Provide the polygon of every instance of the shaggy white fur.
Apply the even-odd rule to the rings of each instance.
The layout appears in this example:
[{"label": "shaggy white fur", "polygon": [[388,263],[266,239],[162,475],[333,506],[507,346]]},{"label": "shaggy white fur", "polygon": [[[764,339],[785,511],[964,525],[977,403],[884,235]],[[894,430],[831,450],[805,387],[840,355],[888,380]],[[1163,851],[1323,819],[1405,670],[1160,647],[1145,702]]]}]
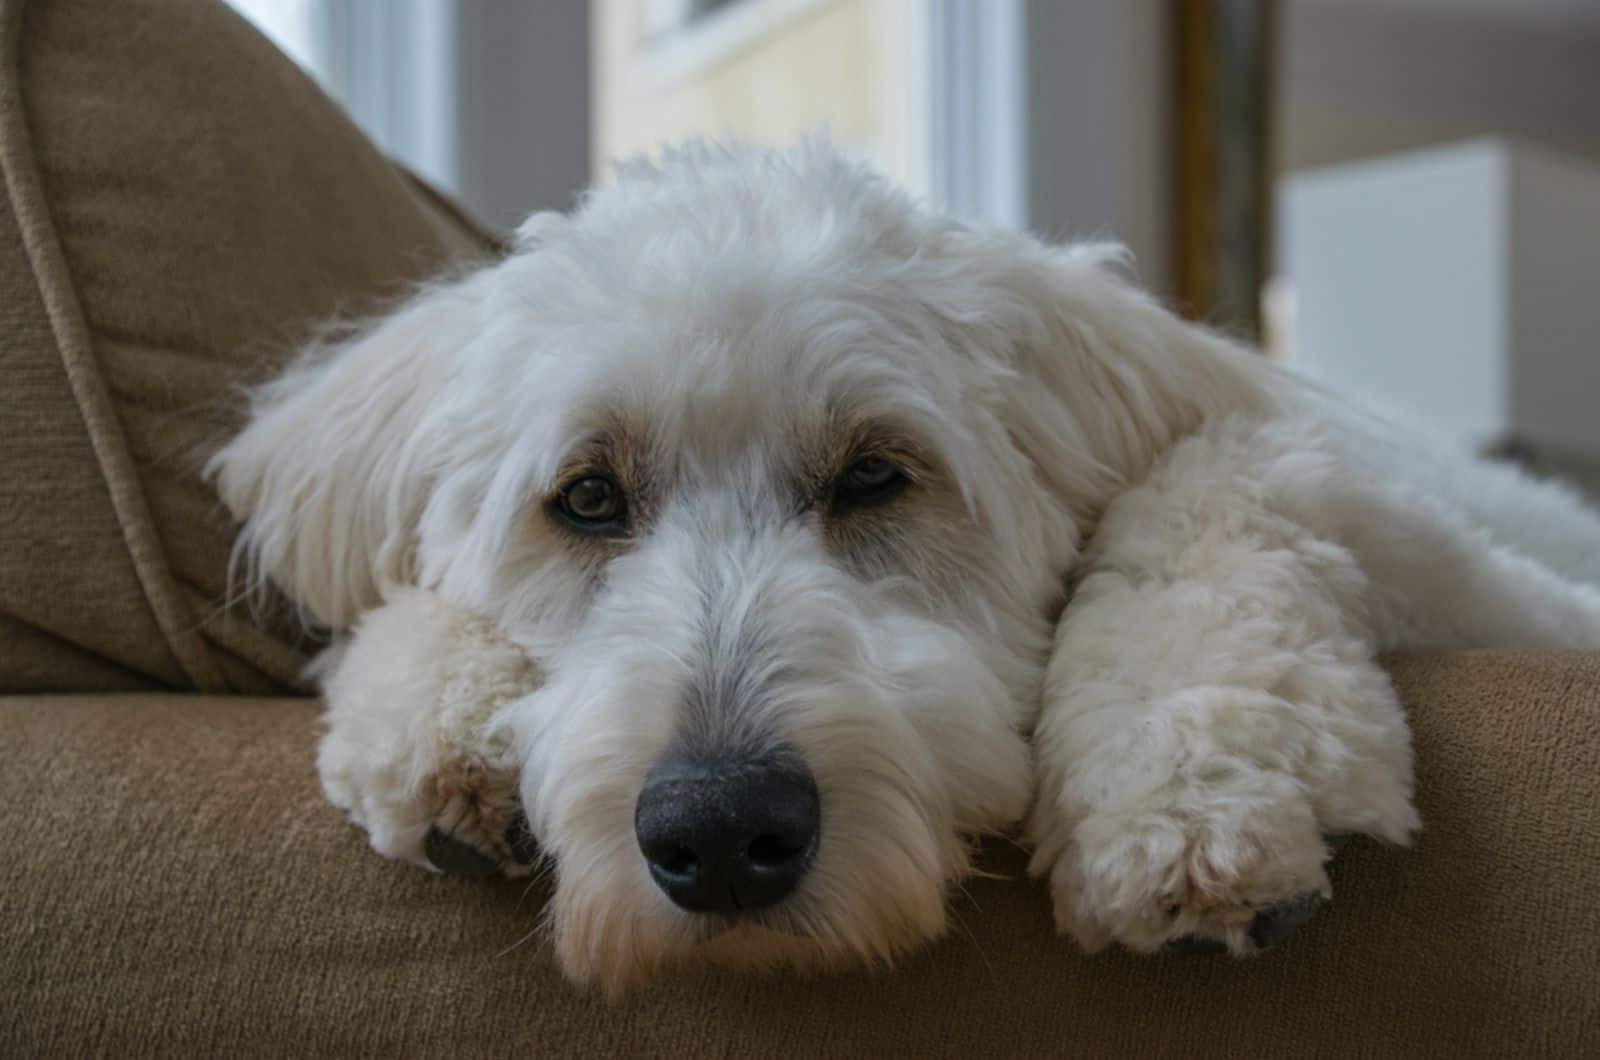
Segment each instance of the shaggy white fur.
[{"label": "shaggy white fur", "polygon": [[494,724],[502,707],[538,689],[541,676],[535,664],[487,621],[464,612],[435,595],[417,589],[395,587],[385,605],[363,614],[349,637],[313,663],[326,697],[328,732],[318,748],[318,767],[326,796],[368,832],[373,848],[382,854],[432,868],[423,851],[427,833],[435,824],[517,873],[523,868],[513,856],[506,838],[518,814],[516,754],[509,734]]},{"label": "shaggy white fur", "polygon": [[[355,338],[312,353],[258,394],[249,424],[211,464],[224,501],[244,522],[241,553],[323,624],[355,634],[325,669],[330,728],[318,761],[329,793],[388,855],[420,860],[429,826],[451,829],[500,862],[513,785],[556,878],[548,923],[566,971],[614,990],[684,957],[806,966],[888,958],[944,929],[946,890],[967,871],[969,836],[1025,825],[1063,930],[1091,949],[1115,941],[1143,950],[1193,936],[1252,953],[1260,910],[1327,893],[1325,834],[1356,831],[1404,844],[1416,828],[1407,724],[1375,654],[1405,646],[1600,645],[1600,520],[1560,489],[1459,457],[1334,399],[1220,337],[1182,322],[1119,277],[1114,247],[1059,247],[934,216],[817,142],[784,151],[691,147],[626,169],[571,216],[536,215],[507,259],[429,290]],[[684,747],[797,752],[820,791],[821,838],[796,892],[759,916],[714,917],[678,909],[653,881],[635,837],[635,802],[657,762]]]}]

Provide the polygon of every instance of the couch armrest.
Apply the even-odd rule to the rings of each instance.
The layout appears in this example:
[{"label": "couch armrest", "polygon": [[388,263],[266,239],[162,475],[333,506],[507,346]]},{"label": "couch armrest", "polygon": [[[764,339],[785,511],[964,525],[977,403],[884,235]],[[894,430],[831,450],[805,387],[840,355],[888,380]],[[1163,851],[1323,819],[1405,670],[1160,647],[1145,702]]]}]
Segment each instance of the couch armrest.
[{"label": "couch armrest", "polygon": [[1301,1055],[1600,1055],[1600,654],[1478,653],[1398,658],[1391,665],[1415,720],[1424,833],[1412,852],[1353,843],[1334,866],[1335,902],[1282,948],[1260,958],[1081,956],[1053,933],[1044,889],[1022,877],[1023,857],[1003,842],[987,851],[986,865],[1002,876],[969,883],[951,937],[892,971],[798,981],[684,971],[614,1005],[563,983],[533,931],[543,894],[522,882],[479,884],[443,879],[379,859],[319,796],[312,769],[317,709],[311,701],[152,696],[0,700],[0,794],[10,854],[0,866],[0,1055],[174,1053],[235,1054],[508,1053],[524,1048],[552,1055]]}]

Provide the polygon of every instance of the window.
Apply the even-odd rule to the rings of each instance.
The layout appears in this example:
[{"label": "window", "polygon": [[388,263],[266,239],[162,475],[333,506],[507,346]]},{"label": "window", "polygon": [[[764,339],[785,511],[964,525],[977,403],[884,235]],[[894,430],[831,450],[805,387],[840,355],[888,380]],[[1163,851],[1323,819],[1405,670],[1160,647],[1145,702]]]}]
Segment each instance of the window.
[{"label": "window", "polygon": [[745,0],[648,0],[645,6],[646,32],[654,38],[686,28],[712,14],[740,3]]},{"label": "window", "polygon": [[383,150],[433,182],[453,191],[459,189],[454,107],[454,57],[455,5],[437,0],[227,0],[234,7],[315,78]]},{"label": "window", "polygon": [[328,63],[327,5],[318,0],[229,0],[230,5],[249,20],[283,51],[320,81],[326,83]]}]

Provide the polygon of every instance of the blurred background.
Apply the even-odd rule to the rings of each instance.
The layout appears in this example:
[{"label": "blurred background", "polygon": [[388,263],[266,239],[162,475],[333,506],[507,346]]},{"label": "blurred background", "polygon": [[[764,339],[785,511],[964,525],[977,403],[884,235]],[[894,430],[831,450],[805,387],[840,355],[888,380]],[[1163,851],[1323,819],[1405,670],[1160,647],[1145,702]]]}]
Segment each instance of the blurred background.
[{"label": "blurred background", "polygon": [[693,134],[781,143],[824,126],[838,142],[939,208],[966,218],[1030,229],[1051,238],[1118,238],[1134,250],[1142,280],[1186,314],[1260,342],[1269,354],[1435,427],[1455,444],[1505,456],[1600,491],[1600,0],[592,0],[229,0],[305,67],[387,151],[460,198],[480,218],[507,229],[533,209],[570,207],[582,186],[606,179],[614,162]]}]

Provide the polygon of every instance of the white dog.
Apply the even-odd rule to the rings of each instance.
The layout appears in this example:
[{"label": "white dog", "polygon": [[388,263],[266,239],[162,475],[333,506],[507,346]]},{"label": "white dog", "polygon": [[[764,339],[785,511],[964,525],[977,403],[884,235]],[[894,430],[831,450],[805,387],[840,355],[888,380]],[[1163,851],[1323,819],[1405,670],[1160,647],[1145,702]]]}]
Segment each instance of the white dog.
[{"label": "white dog", "polygon": [[614,990],[682,957],[811,967],[890,958],[944,929],[946,891],[968,871],[972,836],[1024,826],[1063,930],[1091,950],[1115,941],[1140,951],[1197,939],[1244,955],[1278,939],[1328,890],[1326,835],[1358,832],[1405,844],[1417,827],[1407,723],[1376,653],[1399,647],[1600,646],[1600,521],[1572,496],[1503,467],[1472,463],[1346,406],[1248,351],[1178,319],[1118,277],[1115,248],[1062,247],[934,216],[820,143],[785,151],[693,147],[626,169],[571,216],[535,215],[506,259],[428,290],[359,336],[312,353],[257,395],[249,424],[211,464],[223,498],[243,523],[242,553],[325,626],[355,634],[323,663],[331,726],[319,760],[327,790],[387,855],[466,870],[524,864],[518,804],[556,880],[547,919],[565,971]]}]

